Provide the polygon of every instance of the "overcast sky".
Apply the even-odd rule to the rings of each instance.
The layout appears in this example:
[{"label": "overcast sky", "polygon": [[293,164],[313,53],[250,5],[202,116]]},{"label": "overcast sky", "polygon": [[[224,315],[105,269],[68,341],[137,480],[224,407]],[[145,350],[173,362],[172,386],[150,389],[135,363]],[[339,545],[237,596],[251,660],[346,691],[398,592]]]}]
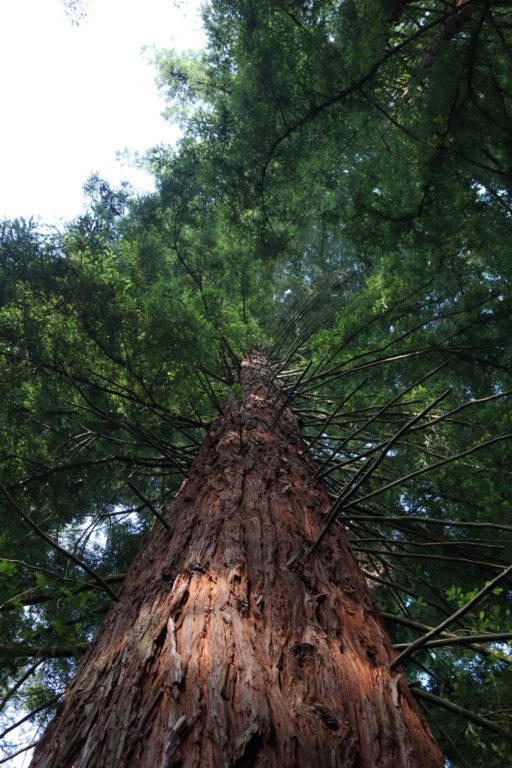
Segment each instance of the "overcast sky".
[{"label": "overcast sky", "polygon": [[143,190],[151,187],[151,180],[140,171],[120,166],[115,154],[125,149],[142,152],[155,144],[173,142],[178,131],[160,116],[163,104],[154,84],[155,72],[149,61],[150,56],[141,52],[142,46],[171,47],[182,49],[203,47],[204,39],[198,14],[199,0],[87,0],[88,16],[79,26],[73,26],[64,12],[62,0],[0,0],[0,74],[2,117],[0,121],[0,218],[34,215],[49,223],[79,214],[83,206],[82,185],[91,173],[97,171],[112,183],[127,179]]}]

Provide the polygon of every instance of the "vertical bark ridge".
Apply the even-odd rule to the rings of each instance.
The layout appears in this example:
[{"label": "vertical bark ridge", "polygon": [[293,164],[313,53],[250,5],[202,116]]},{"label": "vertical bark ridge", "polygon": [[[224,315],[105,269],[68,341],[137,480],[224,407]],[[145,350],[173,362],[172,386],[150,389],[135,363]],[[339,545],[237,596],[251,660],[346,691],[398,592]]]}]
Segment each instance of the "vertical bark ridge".
[{"label": "vertical bark ridge", "polygon": [[393,653],[373,599],[339,525],[300,569],[289,562],[317,538],[330,503],[325,491],[314,479],[315,467],[300,441],[294,417],[286,409],[276,424],[270,405],[277,395],[269,384],[265,360],[255,352],[243,361],[241,371],[243,403],[233,403],[215,420],[190,473],[167,515],[174,534],[157,524],[130,569],[118,602],[111,608],[64,699],[63,705],[35,753],[31,768],[264,768],[308,768],[315,765],[345,768],[441,768],[443,761],[401,673],[387,669]]}]

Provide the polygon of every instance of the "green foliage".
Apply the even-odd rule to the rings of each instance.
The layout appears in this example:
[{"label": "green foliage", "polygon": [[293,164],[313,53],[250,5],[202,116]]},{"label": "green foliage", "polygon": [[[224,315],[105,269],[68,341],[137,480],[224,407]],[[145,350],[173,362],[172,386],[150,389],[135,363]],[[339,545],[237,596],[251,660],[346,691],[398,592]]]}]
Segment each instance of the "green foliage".
[{"label": "green foliage", "polygon": [[[239,393],[235,362],[255,344],[265,347],[292,405],[362,567],[375,589],[395,643],[409,643],[469,604],[467,612],[435,640],[451,642],[421,645],[405,662],[410,679],[438,699],[421,699],[451,766],[502,766],[505,732],[510,726],[510,578],[473,605],[469,602],[510,563],[511,309],[511,11],[502,3],[379,2],[375,0],[255,2],[216,0],[204,11],[209,44],[202,54],[156,53],[159,84],[168,100],[168,118],[181,121],[186,131],[177,149],[154,148],[146,157],[159,185],[157,193],[135,200],[127,187],[112,189],[95,175],[86,183],[90,209],[58,234],[45,232],[30,221],[5,222],[0,229],[0,481],[15,503],[2,493],[0,519],[1,630],[4,646],[69,647],[69,657],[29,657],[8,652],[0,681],[4,701],[37,709],[63,688],[76,666],[76,644],[89,641],[110,600],[105,586],[117,587],[154,518],[151,507],[166,506],[186,473],[215,411]],[[98,575],[99,582],[41,537],[42,532],[79,557]],[[444,699],[459,707],[459,714],[444,708]],[[499,729],[487,734],[485,720]]]}]

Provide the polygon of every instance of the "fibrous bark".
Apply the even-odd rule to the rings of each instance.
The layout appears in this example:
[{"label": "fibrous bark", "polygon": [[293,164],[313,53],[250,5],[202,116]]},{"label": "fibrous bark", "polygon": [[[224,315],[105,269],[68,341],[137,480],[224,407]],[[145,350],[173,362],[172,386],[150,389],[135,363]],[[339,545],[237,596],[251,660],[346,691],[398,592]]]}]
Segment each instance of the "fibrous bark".
[{"label": "fibrous bark", "polygon": [[388,671],[393,653],[373,598],[349,548],[342,528],[338,525],[300,567],[300,555],[317,538],[330,505],[325,490],[314,479],[315,467],[299,438],[294,417],[286,410],[275,423],[275,392],[269,387],[265,360],[255,352],[243,361],[240,373],[244,402],[232,404],[215,420],[189,475],[167,515],[174,532],[157,523],[130,571],[117,603],[111,608],[64,699],[62,707],[36,751],[31,768],[245,768],[254,767],[303,768],[320,765],[335,768],[442,768],[442,758],[400,672]]}]

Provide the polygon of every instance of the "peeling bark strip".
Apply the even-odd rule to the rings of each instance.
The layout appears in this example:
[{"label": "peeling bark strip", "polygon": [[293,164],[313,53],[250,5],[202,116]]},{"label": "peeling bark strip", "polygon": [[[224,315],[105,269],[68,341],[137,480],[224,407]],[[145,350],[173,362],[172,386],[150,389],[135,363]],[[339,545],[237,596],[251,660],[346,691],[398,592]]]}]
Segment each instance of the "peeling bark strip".
[{"label": "peeling bark strip", "polygon": [[310,768],[317,765],[332,768],[442,768],[442,758],[401,674],[388,671],[393,652],[372,596],[338,525],[301,569],[288,564],[319,536],[330,500],[314,478],[315,468],[299,440],[295,420],[286,409],[275,425],[271,406],[276,392],[269,389],[264,358],[255,353],[243,360],[241,374],[244,403],[231,404],[213,424],[187,480],[167,515],[175,534],[157,524],[131,568],[117,604],[113,605],[66,695],[61,710],[37,748],[31,768]]}]

